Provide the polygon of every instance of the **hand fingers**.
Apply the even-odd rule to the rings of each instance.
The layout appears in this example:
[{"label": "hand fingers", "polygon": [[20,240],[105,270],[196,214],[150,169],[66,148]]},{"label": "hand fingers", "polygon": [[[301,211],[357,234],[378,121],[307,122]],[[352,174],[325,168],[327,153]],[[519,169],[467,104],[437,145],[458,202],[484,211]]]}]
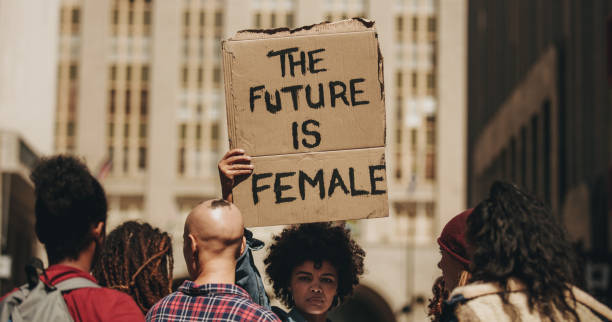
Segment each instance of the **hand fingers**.
[{"label": "hand fingers", "polygon": [[233,149],[226,152],[227,153],[223,156],[222,160],[229,158],[230,156],[243,154],[246,152],[242,149]]},{"label": "hand fingers", "polygon": [[229,170],[250,170],[254,169],[254,165],[250,164],[234,164],[229,166]]},{"label": "hand fingers", "polygon": [[252,170],[250,169],[248,170],[232,170],[228,171],[228,175],[229,174],[233,176],[244,175],[248,175],[252,173]]},{"label": "hand fingers", "polygon": [[251,157],[243,154],[244,155],[238,155],[232,156],[225,160],[225,162],[229,164],[244,163],[250,163],[251,159]]}]

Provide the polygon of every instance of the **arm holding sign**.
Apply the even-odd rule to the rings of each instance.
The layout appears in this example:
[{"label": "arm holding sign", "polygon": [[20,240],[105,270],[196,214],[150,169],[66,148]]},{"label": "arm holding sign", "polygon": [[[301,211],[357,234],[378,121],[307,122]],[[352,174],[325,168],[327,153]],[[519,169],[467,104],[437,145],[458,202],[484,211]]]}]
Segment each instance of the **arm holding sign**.
[{"label": "arm holding sign", "polygon": [[252,173],[254,167],[251,163],[251,157],[246,154],[244,150],[240,149],[232,149],[225,154],[223,158],[219,161],[218,166],[223,199],[229,202],[233,202],[232,190],[235,185]]}]

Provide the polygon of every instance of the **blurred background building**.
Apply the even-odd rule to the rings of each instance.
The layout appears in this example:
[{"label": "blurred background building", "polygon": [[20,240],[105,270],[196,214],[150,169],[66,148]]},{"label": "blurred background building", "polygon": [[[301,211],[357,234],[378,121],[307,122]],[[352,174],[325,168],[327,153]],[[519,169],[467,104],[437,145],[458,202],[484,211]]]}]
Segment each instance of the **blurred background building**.
[{"label": "blurred background building", "polygon": [[468,84],[468,170],[469,204],[474,205],[485,196],[490,185],[496,178],[518,183],[547,201],[555,213],[559,214],[582,255],[581,268],[584,279],[583,287],[611,306],[612,301],[612,108],[610,99],[612,79],[612,2],[603,0],[582,1],[470,0],[469,5]]},{"label": "blurred background building", "polygon": [[[435,238],[445,222],[464,208],[465,202],[465,9],[464,1],[406,0],[369,1],[365,0],[196,0],[168,1],[139,0],[62,0],[59,15],[56,110],[54,152],[82,155],[90,167],[100,174],[108,196],[110,206],[109,229],[126,219],[143,219],[173,233],[175,254],[180,254],[182,227],[188,211],[202,200],[220,195],[216,163],[227,149],[227,142],[220,48],[220,41],[243,29],[291,27],[356,17],[366,17],[376,21],[385,62],[388,140],[387,163],[391,217],[385,219],[348,222],[367,252],[367,273],[355,299],[355,305],[348,304],[341,314],[357,314],[345,320],[357,321],[359,316],[367,320],[382,316],[387,320],[425,317],[424,300],[430,293],[433,280],[440,273],[436,267],[438,254]],[[267,241],[280,227],[254,228],[256,236]],[[181,260],[176,260],[175,277],[186,276],[186,270]],[[440,15],[445,11],[447,21],[441,22]],[[443,86],[449,90],[441,93],[438,86]],[[256,256],[260,261],[265,254],[261,252]],[[449,53],[440,52],[446,46]]]}]

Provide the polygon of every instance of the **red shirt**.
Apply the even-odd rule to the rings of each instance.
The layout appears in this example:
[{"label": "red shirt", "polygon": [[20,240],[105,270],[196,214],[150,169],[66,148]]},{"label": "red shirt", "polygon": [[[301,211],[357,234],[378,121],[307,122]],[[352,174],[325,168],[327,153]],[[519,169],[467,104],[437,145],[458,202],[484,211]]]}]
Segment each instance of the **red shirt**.
[{"label": "red shirt", "polygon": [[[83,288],[66,292],[63,296],[67,305],[70,314],[75,321],[144,321],[144,317],[141,311],[132,298],[128,295],[119,291],[105,288]],[[52,265],[46,271],[48,279],[41,275],[41,280],[46,283],[53,285],[73,277],[83,277],[97,283],[94,277],[88,273],[73,267],[62,265]]]}]

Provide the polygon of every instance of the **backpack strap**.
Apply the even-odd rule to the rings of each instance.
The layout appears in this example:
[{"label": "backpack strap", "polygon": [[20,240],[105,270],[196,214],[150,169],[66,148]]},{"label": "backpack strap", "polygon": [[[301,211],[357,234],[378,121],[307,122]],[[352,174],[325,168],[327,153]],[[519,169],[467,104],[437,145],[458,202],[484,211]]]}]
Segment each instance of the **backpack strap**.
[{"label": "backpack strap", "polygon": [[82,277],[75,277],[68,279],[59,283],[54,286],[62,292],[70,291],[75,289],[88,288],[100,288],[100,286],[92,281],[86,278]]}]

